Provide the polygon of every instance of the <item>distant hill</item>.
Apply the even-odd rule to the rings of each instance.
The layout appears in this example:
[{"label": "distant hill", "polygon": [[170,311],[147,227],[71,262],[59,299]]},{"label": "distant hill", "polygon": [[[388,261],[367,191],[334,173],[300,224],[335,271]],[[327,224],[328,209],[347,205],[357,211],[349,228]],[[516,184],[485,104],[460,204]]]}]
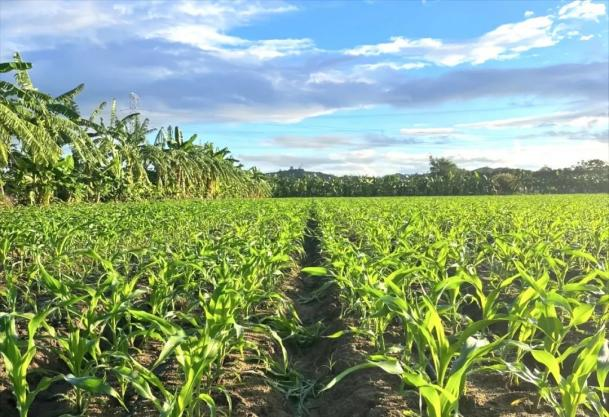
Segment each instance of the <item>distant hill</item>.
[{"label": "distant hill", "polygon": [[282,178],[295,179],[302,178],[319,177],[324,179],[328,179],[335,178],[335,175],[323,173],[321,172],[307,171],[301,168],[289,168],[291,169],[267,173],[268,176],[275,178]]},{"label": "distant hill", "polygon": [[473,172],[477,172],[480,174],[489,175],[493,175],[501,173],[512,173],[527,172],[531,172],[530,170],[526,170],[514,168],[502,167],[497,168],[485,167],[475,169],[471,171]]},{"label": "distant hill", "polygon": [[[367,177],[364,175],[336,175],[320,172],[312,171],[308,171],[301,168],[291,168],[287,170],[282,170],[271,172],[264,174],[273,178],[295,179],[302,178],[307,178],[316,177],[325,179],[340,178],[352,178]],[[404,178],[408,177],[412,175],[420,175],[418,174],[408,174],[396,173],[389,175]]]}]

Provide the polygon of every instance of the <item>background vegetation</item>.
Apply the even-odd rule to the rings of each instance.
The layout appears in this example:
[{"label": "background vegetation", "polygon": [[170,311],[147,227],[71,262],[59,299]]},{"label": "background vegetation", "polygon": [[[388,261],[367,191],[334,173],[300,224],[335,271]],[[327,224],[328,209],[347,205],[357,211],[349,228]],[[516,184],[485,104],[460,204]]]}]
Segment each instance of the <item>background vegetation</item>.
[{"label": "background vegetation", "polygon": [[273,182],[273,195],[277,197],[314,196],[397,196],[420,195],[472,195],[505,194],[592,193],[609,193],[609,165],[601,160],[583,161],[571,168],[553,169],[545,167],[537,171],[507,168],[481,168],[471,171],[459,168],[456,164],[447,159],[430,157],[430,172],[426,174],[415,174],[411,175],[397,174],[380,177],[360,176],[336,176],[315,172],[308,172],[301,169],[294,169],[268,174]]},{"label": "background vegetation", "polygon": [[[270,186],[257,169],[246,170],[231,157],[228,148],[216,149],[212,143],[198,144],[196,135],[186,138],[177,126],[158,129],[150,128],[148,119],[135,112],[123,117],[118,116],[116,102],[112,100],[106,120],[101,116],[107,103],[103,103],[86,119],[80,113],[74,98],[84,89],[84,84],[56,97],[37,91],[28,74],[31,64],[23,62],[19,54],[15,54],[13,62],[0,64],[0,73],[14,73],[15,83],[0,79],[0,200],[31,204],[48,204],[53,201],[108,201],[153,198],[172,198],[195,197],[211,198],[228,196],[257,197],[270,195]],[[158,131],[154,143],[149,143],[147,136]]]}]

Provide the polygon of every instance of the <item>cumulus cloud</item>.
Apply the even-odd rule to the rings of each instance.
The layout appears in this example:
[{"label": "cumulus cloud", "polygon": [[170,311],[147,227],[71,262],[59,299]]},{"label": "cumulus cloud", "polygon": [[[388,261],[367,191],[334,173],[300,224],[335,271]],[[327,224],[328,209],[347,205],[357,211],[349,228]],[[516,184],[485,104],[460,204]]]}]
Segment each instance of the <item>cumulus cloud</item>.
[{"label": "cumulus cloud", "polygon": [[[454,70],[437,75],[424,75],[418,72],[399,76],[388,74],[378,78],[368,73],[368,82],[347,78],[335,83],[313,75],[329,71],[336,62],[327,58],[298,60],[289,57],[257,62],[228,60],[213,54],[202,54],[197,47],[156,40],[125,40],[119,44],[112,42],[107,45],[73,44],[60,49],[33,51],[24,54],[26,59],[36,63],[32,71],[34,82],[41,90],[59,94],[72,88],[79,82],[84,82],[86,87],[79,99],[83,111],[88,112],[102,100],[127,98],[130,92],[135,92],[141,97],[140,110],[151,117],[153,123],[166,123],[168,119],[178,122],[265,122],[296,123],[308,118],[331,114],[339,110],[368,108],[372,106],[387,105],[399,108],[418,108],[485,98],[518,97],[580,101],[580,106],[606,106],[609,72],[608,62],[553,65],[534,68],[499,68]],[[61,71],[56,70],[61,62]]]}]

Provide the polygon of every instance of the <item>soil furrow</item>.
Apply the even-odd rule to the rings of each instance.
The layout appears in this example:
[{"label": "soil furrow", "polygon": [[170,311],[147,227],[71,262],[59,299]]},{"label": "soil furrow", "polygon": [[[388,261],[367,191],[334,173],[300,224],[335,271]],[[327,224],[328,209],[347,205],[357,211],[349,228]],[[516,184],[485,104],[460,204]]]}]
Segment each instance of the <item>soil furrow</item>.
[{"label": "soil furrow", "polygon": [[[374,350],[372,344],[364,338],[351,334],[348,329],[359,326],[356,318],[341,317],[341,308],[337,286],[331,284],[332,277],[310,276],[302,272],[302,268],[324,266],[318,224],[313,212],[307,222],[303,235],[304,252],[297,267],[280,288],[282,292],[292,305],[300,320],[300,332],[284,340],[289,360],[288,369],[283,373],[275,375],[244,375],[239,384],[233,386],[230,391],[235,400],[233,415],[237,417],[334,417],[396,417],[405,415],[400,411],[418,406],[418,398],[408,402],[399,393],[399,379],[378,369],[369,369],[354,373],[343,380],[331,390],[320,392],[324,385],[345,369],[363,362]],[[345,333],[337,339],[326,337],[341,331]],[[278,360],[279,354],[274,352]]]},{"label": "soil furrow", "polygon": [[[358,325],[355,319],[341,317],[341,309],[337,286],[329,284],[331,277],[310,276],[301,272],[294,277],[284,292],[291,300],[304,326],[314,330],[308,333],[320,333],[310,343],[302,345],[287,343],[291,366],[315,386],[314,390],[304,393],[307,397],[302,399],[303,407],[295,409],[295,416],[304,415],[314,417],[333,417],[402,416],[401,410],[407,408],[404,398],[396,394],[399,382],[397,378],[376,369],[365,370],[351,375],[330,391],[318,392],[329,380],[347,368],[360,363],[372,352],[373,348],[367,340],[348,333],[349,328]],[[300,268],[324,266],[317,220],[313,214],[307,223],[303,242],[305,253],[301,262]],[[338,338],[325,337],[344,330],[344,335]]]}]

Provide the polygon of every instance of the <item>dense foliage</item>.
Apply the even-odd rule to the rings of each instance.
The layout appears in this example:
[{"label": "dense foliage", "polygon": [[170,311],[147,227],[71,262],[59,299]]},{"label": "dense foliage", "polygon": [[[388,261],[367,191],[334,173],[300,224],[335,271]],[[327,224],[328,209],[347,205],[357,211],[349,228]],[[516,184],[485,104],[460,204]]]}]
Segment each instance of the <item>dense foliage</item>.
[{"label": "dense foliage", "polygon": [[273,195],[277,197],[300,197],[323,196],[329,197],[348,196],[474,195],[508,194],[589,193],[609,193],[609,165],[601,160],[583,161],[574,167],[561,169],[544,168],[537,171],[519,169],[501,168],[497,169],[485,168],[469,171],[459,168],[452,162],[443,158],[430,158],[430,172],[426,174],[418,174],[408,175],[398,174],[379,177],[361,176],[337,176],[294,169],[268,174],[273,184]]},{"label": "dense foliage", "polygon": [[89,118],[82,118],[74,98],[85,88],[82,84],[64,94],[54,97],[39,91],[34,87],[28,74],[31,64],[24,62],[17,53],[13,62],[0,64],[0,73],[15,74],[15,83],[0,79],[0,202],[7,197],[20,203],[47,204],[53,201],[96,201],[129,200],[145,198],[167,198],[237,196],[257,197],[270,195],[270,186],[259,171],[254,169],[244,170],[226,149],[217,149],[211,143],[197,144],[195,135],[186,139],[178,127],[160,129],[153,144],[147,139],[154,131],[138,112],[119,118],[115,100],[109,108],[109,120],[105,121],[101,116],[105,103],[101,104]]}]

